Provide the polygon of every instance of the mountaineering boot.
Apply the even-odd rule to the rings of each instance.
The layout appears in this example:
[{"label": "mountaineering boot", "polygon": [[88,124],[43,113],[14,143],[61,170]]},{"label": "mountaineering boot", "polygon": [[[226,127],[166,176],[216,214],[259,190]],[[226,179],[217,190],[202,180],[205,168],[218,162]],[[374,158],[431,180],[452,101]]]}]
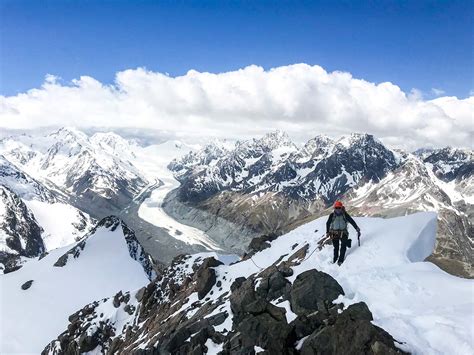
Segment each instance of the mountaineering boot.
[{"label": "mountaineering boot", "polygon": [[340,260],[337,262],[338,266],[341,266],[343,262],[343,260]]}]

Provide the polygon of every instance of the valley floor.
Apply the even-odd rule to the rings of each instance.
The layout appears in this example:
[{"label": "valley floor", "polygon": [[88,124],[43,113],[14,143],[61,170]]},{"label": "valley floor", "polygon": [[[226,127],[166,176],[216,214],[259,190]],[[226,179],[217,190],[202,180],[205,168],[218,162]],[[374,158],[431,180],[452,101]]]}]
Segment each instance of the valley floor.
[{"label": "valley floor", "polygon": [[[172,172],[167,169],[167,164],[177,155],[177,149],[173,146],[173,142],[167,142],[160,145],[147,147],[137,153],[149,157],[157,157],[150,162],[150,159],[140,159],[139,157],[135,163],[141,170],[145,172],[152,181],[158,179],[160,183],[153,187],[151,195],[142,202],[138,211],[139,217],[152,224],[165,230],[171,237],[189,244],[201,245],[209,250],[220,250],[219,245],[210,238],[205,232],[193,227],[180,223],[166,213],[162,208],[163,200],[168,193],[179,186],[179,182],[174,177]],[[156,150],[156,152],[148,152],[151,150]]]},{"label": "valley floor", "polygon": [[162,207],[165,196],[172,190],[179,186],[179,182],[175,180],[171,173],[163,171],[159,176],[159,178],[162,184],[153,190],[149,198],[145,199],[140,206],[138,213],[139,217],[154,225],[165,229],[170,236],[189,244],[194,244],[201,245],[210,250],[220,250],[219,245],[212,240],[205,232],[193,227],[181,223],[176,220],[167,214]]}]

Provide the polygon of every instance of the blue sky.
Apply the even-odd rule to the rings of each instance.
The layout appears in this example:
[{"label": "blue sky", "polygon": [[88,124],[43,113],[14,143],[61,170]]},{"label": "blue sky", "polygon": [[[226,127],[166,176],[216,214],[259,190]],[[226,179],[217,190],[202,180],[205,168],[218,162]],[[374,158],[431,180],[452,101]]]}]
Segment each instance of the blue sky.
[{"label": "blue sky", "polygon": [[467,97],[473,88],[473,1],[467,1],[276,1],[218,1],[42,1],[2,0],[0,25],[1,37],[0,95],[13,95],[41,85],[47,73],[59,76],[66,82],[83,75],[89,75],[105,83],[113,82],[115,73],[125,69],[143,67],[175,76],[184,74],[190,69],[201,71],[224,72],[255,64],[268,68],[297,63],[317,64],[329,71],[338,70],[348,71],[355,77],[374,82],[391,81],[406,91],[415,88],[422,90],[429,97],[432,88],[442,89],[448,95]]}]

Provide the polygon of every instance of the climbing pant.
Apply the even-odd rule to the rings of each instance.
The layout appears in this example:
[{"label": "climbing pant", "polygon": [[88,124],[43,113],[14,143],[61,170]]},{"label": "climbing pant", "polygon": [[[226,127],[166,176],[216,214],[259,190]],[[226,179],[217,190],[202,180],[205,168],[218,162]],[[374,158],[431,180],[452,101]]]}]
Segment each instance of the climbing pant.
[{"label": "climbing pant", "polygon": [[343,262],[345,256],[347,245],[348,238],[348,234],[347,230],[343,231],[330,230],[329,234],[330,234],[334,248],[334,255],[333,262],[335,263],[336,261]]}]

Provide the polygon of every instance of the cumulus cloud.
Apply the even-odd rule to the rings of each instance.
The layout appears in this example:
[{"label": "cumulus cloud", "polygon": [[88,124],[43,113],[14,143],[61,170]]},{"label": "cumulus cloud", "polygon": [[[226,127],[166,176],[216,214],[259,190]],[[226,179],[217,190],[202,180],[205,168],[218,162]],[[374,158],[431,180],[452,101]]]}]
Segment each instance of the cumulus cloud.
[{"label": "cumulus cloud", "polygon": [[472,115],[474,111],[474,98],[439,97],[433,100],[424,100],[421,94],[415,90],[405,94],[398,86],[388,82],[378,84],[355,78],[348,72],[328,72],[319,66],[297,64],[266,70],[254,65],[235,71],[216,74],[191,70],[186,75],[175,77],[141,68],[117,72],[114,85],[105,85],[90,76],[83,76],[67,84],[61,84],[56,76],[48,74],[42,87],[10,97],[0,96],[0,127],[11,129],[24,129],[51,126],[75,126],[89,129],[95,127],[137,128],[160,131],[189,136],[214,136],[234,138],[254,136],[277,128],[285,130],[295,138],[303,140],[320,133],[325,133],[334,136],[351,132],[369,132],[394,145],[409,149],[420,146],[470,146],[472,141]]}]

